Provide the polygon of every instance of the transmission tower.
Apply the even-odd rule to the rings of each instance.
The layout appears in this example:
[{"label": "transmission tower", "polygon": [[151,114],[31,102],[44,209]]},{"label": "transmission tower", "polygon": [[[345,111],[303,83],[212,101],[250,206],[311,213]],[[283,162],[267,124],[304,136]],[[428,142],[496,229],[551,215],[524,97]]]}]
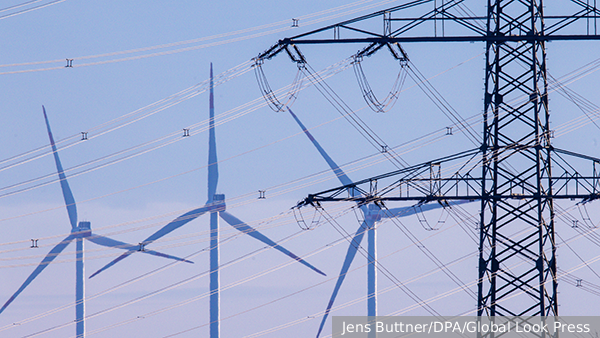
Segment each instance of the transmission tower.
[{"label": "transmission tower", "polygon": [[[558,316],[555,226],[555,200],[568,199],[586,203],[599,198],[600,178],[597,169],[600,159],[552,147],[548,104],[549,84],[546,67],[546,42],[554,40],[597,40],[596,22],[599,12],[594,1],[563,0],[575,9],[571,14],[546,16],[543,0],[531,1],[487,0],[487,16],[474,16],[462,0],[417,0],[281,40],[256,58],[263,62],[284,51],[296,62],[306,62],[299,50],[304,44],[328,44],[359,43],[367,45],[359,54],[372,53],[384,47],[390,51],[403,50],[400,44],[406,42],[482,42],[486,44],[485,85],[483,119],[483,139],[480,147],[310,195],[300,204],[318,207],[326,201],[352,201],[382,205],[387,201],[443,202],[463,200],[480,200],[478,296],[477,316]],[[367,20],[381,20],[383,29],[377,32],[363,29]],[[409,9],[424,8],[424,15],[408,17],[402,13]],[[415,36],[413,31],[423,32],[425,27],[435,27],[428,35]],[[459,170],[440,171],[441,166],[452,167],[460,162]],[[401,59],[407,54],[396,52],[395,57]],[[433,170],[442,174],[431,175]]]}]

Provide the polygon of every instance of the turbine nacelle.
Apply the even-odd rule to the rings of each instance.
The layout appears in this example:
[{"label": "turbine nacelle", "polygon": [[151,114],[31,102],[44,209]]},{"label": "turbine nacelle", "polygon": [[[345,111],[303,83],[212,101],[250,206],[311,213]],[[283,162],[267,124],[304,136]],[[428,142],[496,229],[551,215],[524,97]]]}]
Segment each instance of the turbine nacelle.
[{"label": "turbine nacelle", "polygon": [[77,227],[73,228],[71,232],[72,233],[76,234],[81,237],[87,237],[91,236],[91,222],[87,221],[80,221]]},{"label": "turbine nacelle", "polygon": [[208,203],[208,205],[209,211],[214,212],[222,212],[226,210],[225,198],[225,194],[214,194],[213,196],[212,203]]},{"label": "turbine nacelle", "polygon": [[378,205],[374,204],[368,204],[368,209],[366,213],[365,214],[365,220],[367,221],[374,227],[375,223],[381,221],[382,217],[381,213],[381,209]]}]

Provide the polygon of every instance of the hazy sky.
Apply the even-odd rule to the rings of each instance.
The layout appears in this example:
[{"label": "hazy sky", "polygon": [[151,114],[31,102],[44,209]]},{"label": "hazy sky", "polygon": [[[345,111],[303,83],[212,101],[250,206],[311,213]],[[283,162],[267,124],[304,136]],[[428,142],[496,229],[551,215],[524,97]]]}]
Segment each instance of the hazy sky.
[{"label": "hazy sky", "polygon": [[[359,223],[350,203],[325,206],[335,224],[324,222],[311,231],[301,231],[289,209],[308,194],[340,185],[323,159],[287,113],[277,113],[265,106],[250,63],[243,64],[282,38],[395,5],[400,1],[175,1],[15,1],[0,4],[1,45],[5,47],[0,55],[0,141],[0,227],[2,234],[0,253],[0,302],[4,303],[48,252],[70,231],[42,114],[42,104],[46,108],[64,168],[77,203],[80,220],[89,220],[94,232],[136,245],[179,214],[203,205],[207,199],[208,95],[206,84],[211,61],[216,75],[234,68],[240,71],[215,89],[220,192],[226,194],[228,211],[265,233],[328,274],[322,277],[249,237],[239,236],[228,224],[221,224],[223,238],[237,235],[221,245],[221,263],[233,262],[222,269],[222,337],[255,336],[314,336],[349,244],[333,225],[353,234]],[[167,266],[171,261],[138,253],[86,283],[87,329],[89,336],[166,336],[189,337],[208,336],[208,252],[208,216],[203,216],[152,244],[152,249],[190,259],[196,263]],[[474,147],[462,133],[425,142],[423,136],[434,132],[443,133],[452,124],[409,78],[395,106],[388,113],[375,113],[366,107],[351,67],[327,80],[332,89],[392,148],[417,139],[416,143],[399,148],[403,159],[412,165]],[[70,245],[0,316],[0,336],[25,336],[48,330],[39,337],[74,336],[75,245]],[[404,44],[404,48],[414,64],[463,118],[478,117],[483,108],[484,45],[480,43]],[[424,300],[449,293],[430,305],[442,314],[472,314],[477,302],[447,278],[401,233],[399,223],[384,222],[378,230],[380,263]],[[313,86],[300,92],[293,109],[329,153],[356,180],[395,169],[340,114]],[[449,214],[437,210],[419,217],[440,230],[429,232],[416,215],[399,220],[444,263],[464,257],[450,267],[473,291],[477,272],[476,243],[469,237],[476,225],[478,206],[470,205],[464,208],[476,218],[462,221],[464,231]],[[596,42],[551,42],[548,47],[548,70],[556,79],[597,59],[600,49]],[[366,259],[358,255],[335,304],[342,306],[331,315],[363,315],[366,311]],[[379,314],[428,315],[387,278],[379,275]],[[581,125],[558,134],[554,145],[597,157],[599,128],[586,119]],[[385,50],[362,62],[375,93],[383,97],[394,81],[400,67]],[[364,46],[353,45],[301,46],[310,66],[319,71],[348,57]],[[561,282],[559,300],[561,314],[582,314],[600,310],[597,296]],[[262,66],[274,90],[292,83],[297,67],[282,53]],[[579,107],[551,93],[552,126],[560,126],[583,115]],[[597,105],[598,77],[593,66],[568,86]],[[86,243],[86,277],[121,253]],[[556,230],[566,239],[577,235],[568,220],[577,219],[596,225],[600,218],[589,203],[590,220],[575,207]],[[598,249],[583,238],[569,243],[585,261],[598,256]],[[565,244],[559,250],[559,267],[568,271],[582,263]],[[548,2],[547,12],[569,14],[576,8],[567,1]],[[573,272],[587,282],[600,284],[599,278],[588,267]],[[472,1],[467,4],[477,15],[485,15],[483,3]],[[432,3],[406,15],[430,11]],[[312,219],[313,209],[303,209],[306,220]],[[31,239],[38,239],[39,248],[31,249]],[[191,137],[182,137],[184,127],[190,129]],[[292,18],[299,18],[299,27],[292,27]],[[266,199],[258,199],[260,189],[265,191]],[[87,141],[81,141],[81,132],[87,132]],[[473,126],[480,138],[481,125]],[[585,24],[573,28],[585,31]]]}]

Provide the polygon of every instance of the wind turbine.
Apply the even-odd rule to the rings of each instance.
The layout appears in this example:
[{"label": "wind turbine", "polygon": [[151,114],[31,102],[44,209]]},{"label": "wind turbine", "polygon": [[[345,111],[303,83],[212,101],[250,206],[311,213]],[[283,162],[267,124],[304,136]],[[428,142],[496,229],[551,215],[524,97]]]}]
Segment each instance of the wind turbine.
[{"label": "wind turbine", "polygon": [[[137,250],[138,246],[129,244],[106,237],[92,234],[90,221],[85,221],[77,222],[77,213],[75,201],[59,158],[58,152],[54,141],[45,109],[42,105],[45,120],[59,178],[63,195],[72,229],[69,235],[53,248],[19,288],[0,309],[1,314],[31,282],[74,240],[76,243],[76,333],[78,338],[84,337],[85,333],[84,316],[85,318],[85,305],[84,301],[85,297],[84,258],[84,240],[88,240],[96,244],[107,247],[128,250]],[[184,259],[150,250],[145,250],[144,253],[191,263],[193,262]]]},{"label": "wind turbine", "polygon": [[[376,240],[376,227],[383,219],[409,216],[418,212],[415,207],[404,207],[382,210],[380,206],[373,203],[357,205],[363,215],[363,220],[350,242],[350,245],[347,252],[338,278],[326,309],[317,334],[317,338],[320,336],[335,300],[363,239],[365,233],[368,233],[368,246],[367,293],[367,316],[377,316],[377,263]],[[353,182],[327,153],[299,119],[289,107],[287,107],[289,112],[294,119],[325,160],[331,169],[343,185],[351,185]],[[435,209],[443,206],[439,204],[426,204],[419,207],[420,211],[425,211]],[[356,197],[354,191],[351,192],[352,197]]]},{"label": "wind turbine", "polygon": [[[209,117],[209,145],[208,168],[208,200],[204,206],[190,211],[178,217],[150,236],[140,244],[145,246],[166,235],[189,222],[208,212],[210,213],[210,231],[211,235],[210,246],[210,337],[215,338],[219,337],[220,328],[219,291],[219,217],[237,230],[258,240],[279,251],[320,274],[326,276],[323,272],[304,260],[278,244],[261,233],[226,211],[225,194],[216,194],[218,179],[218,166],[214,118],[214,92],[212,62],[210,72]],[[93,274],[91,278],[115,264],[119,261],[136,252],[136,250],[129,250]]]}]

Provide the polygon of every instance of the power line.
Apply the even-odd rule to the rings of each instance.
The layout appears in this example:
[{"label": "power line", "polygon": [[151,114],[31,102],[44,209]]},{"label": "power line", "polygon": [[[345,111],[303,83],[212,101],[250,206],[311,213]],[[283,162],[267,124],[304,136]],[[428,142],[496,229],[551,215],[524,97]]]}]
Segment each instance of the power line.
[{"label": "power line", "polygon": [[[85,67],[120,62],[138,60],[151,57],[167,55],[217,46],[265,36],[290,30],[295,28],[289,26],[289,19],[277,22],[215,35],[188,40],[152,46],[86,56],[74,57],[68,59],[74,61],[96,59],[129,54],[134,54],[180,46],[200,43],[205,41],[218,40],[188,47],[159,51],[151,53],[118,58],[72,65],[68,68]],[[375,0],[362,0],[356,2],[298,17],[302,22],[302,26],[308,26],[373,8],[393,2],[396,0],[386,0],[373,4],[361,6]],[[64,63],[64,59],[19,63],[0,65],[0,67],[19,67],[57,63]],[[0,72],[0,75],[15,74],[63,69],[64,65],[50,67],[19,70]],[[49,4],[41,5],[38,9],[67,0],[54,0]],[[28,9],[22,13],[34,10]],[[12,14],[4,17],[12,16],[18,14]],[[229,38],[224,40],[221,38]]]},{"label": "power line", "polygon": [[[12,13],[1,16],[0,15],[0,20],[19,15],[24,14],[29,12],[47,7],[53,5],[66,1],[67,0],[54,0],[44,4],[43,4],[33,7],[25,9]],[[0,12],[8,11],[9,10],[18,8],[41,1],[42,0],[33,0],[9,7],[0,10]]]}]

